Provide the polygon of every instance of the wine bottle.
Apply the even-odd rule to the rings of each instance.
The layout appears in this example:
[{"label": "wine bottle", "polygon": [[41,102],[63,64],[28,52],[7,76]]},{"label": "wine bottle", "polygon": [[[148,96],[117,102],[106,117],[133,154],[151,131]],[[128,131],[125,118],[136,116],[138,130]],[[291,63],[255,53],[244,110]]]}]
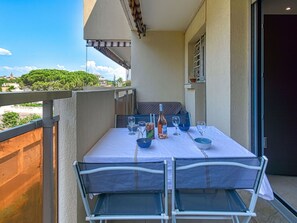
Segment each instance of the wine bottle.
[{"label": "wine bottle", "polygon": [[163,105],[161,104],[159,104],[159,114],[157,126],[158,126],[158,136],[160,139],[164,139],[167,138],[167,122],[165,117],[163,113]]}]

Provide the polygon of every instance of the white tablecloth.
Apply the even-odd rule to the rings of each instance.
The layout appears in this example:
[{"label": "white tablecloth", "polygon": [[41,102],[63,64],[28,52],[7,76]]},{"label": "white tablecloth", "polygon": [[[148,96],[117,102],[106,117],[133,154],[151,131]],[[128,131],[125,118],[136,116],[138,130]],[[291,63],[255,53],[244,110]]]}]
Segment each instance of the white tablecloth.
[{"label": "white tablecloth", "polygon": [[[93,147],[84,157],[84,162],[123,162],[146,161],[161,161],[166,159],[168,162],[168,176],[169,180],[168,184],[171,189],[171,163],[172,157],[179,158],[199,158],[207,156],[208,157],[244,157],[255,156],[253,154],[229,137],[224,134],[216,128],[209,125],[205,131],[204,136],[212,140],[212,146],[207,150],[201,151],[196,144],[191,138],[195,138],[200,136],[195,127],[191,127],[188,132],[180,132],[179,136],[173,136],[174,128],[168,128],[168,139],[154,139],[150,148],[146,149],[139,148],[136,143],[137,135],[128,135],[128,130],[124,128],[113,128],[108,131]],[[271,200],[274,198],[272,190],[266,175],[261,186],[259,196],[267,200]]]}]

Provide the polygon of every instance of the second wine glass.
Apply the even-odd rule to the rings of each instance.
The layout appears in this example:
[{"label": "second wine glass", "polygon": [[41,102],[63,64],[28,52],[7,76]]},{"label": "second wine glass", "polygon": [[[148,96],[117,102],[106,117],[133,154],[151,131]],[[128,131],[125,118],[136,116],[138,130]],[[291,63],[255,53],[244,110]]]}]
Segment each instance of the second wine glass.
[{"label": "second wine glass", "polygon": [[144,121],[139,121],[138,123],[139,127],[137,128],[139,128],[139,132],[141,133],[142,138],[145,137],[144,135],[146,128],[146,122]]},{"label": "second wine glass", "polygon": [[133,116],[129,116],[128,119],[128,125],[129,131],[129,135],[134,135],[135,133],[133,130],[135,123],[135,117]]},{"label": "second wine glass", "polygon": [[180,123],[180,117],[178,116],[173,116],[172,118],[172,122],[175,127],[175,133],[172,135],[179,135],[178,131],[177,133],[177,128]]},{"label": "second wine glass", "polygon": [[203,121],[197,121],[197,125],[196,126],[198,131],[203,138],[203,134],[206,128],[206,123]]}]

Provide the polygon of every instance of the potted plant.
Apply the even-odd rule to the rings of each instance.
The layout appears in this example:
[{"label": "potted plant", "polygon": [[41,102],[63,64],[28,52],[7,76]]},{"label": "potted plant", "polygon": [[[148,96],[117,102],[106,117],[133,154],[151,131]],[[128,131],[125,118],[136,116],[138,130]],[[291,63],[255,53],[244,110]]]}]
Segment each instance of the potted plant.
[{"label": "potted plant", "polygon": [[197,79],[196,77],[192,76],[191,77],[190,75],[189,80],[191,83],[196,83]]}]

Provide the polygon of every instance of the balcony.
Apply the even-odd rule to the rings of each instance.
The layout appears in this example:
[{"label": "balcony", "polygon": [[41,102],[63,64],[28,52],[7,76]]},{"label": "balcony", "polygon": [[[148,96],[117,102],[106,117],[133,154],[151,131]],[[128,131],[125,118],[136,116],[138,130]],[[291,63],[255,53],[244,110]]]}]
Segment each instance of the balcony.
[{"label": "balcony", "polygon": [[[57,92],[55,97],[41,97],[39,92],[29,94],[23,93],[0,94],[2,105],[6,105],[8,100],[15,103],[28,102],[34,100],[43,101],[54,100],[54,114],[50,120],[55,124],[51,127],[52,135],[49,140],[46,132],[48,120],[45,110],[43,119],[27,125],[5,131],[0,133],[1,143],[0,141],[1,155],[0,161],[2,177],[0,186],[1,202],[0,221],[22,218],[34,219],[34,222],[84,222],[84,211],[80,197],[78,193],[74,174],[72,168],[72,161],[77,160],[82,160],[84,155],[109,128],[114,127],[114,118],[116,113],[132,112],[136,95],[134,88],[119,90],[112,89],[104,90],[91,90],[74,92],[61,94]],[[285,218],[265,200],[259,199],[257,206],[257,217],[251,222],[271,222],[272,218],[279,222],[288,222]],[[42,212],[42,204],[53,208],[51,213]],[[45,163],[49,154],[45,149],[50,150],[53,158],[51,163]],[[50,220],[44,217],[48,214],[54,214]],[[52,144],[52,150],[47,146],[48,139]],[[50,182],[43,176],[50,176]],[[52,186],[46,187],[49,182]],[[54,172],[51,175],[49,169]]]},{"label": "balcony", "polygon": [[[255,114],[260,114],[258,110],[253,110],[252,79],[251,63],[252,46],[250,42],[251,4],[247,0],[240,4],[236,1],[198,0],[190,0],[188,5],[177,5],[182,3],[170,4],[168,0],[150,6],[152,1],[143,1],[143,20],[153,25],[148,27],[145,38],[141,33],[141,40],[131,17],[124,9],[129,10],[128,1],[96,0],[98,1],[85,1],[84,36],[89,47],[94,47],[132,72],[132,88],[118,89],[87,89],[83,91],[67,92],[40,92],[0,94],[0,106],[37,101],[43,101],[43,119],[17,128],[0,132],[0,173],[1,177],[0,184],[0,222],[17,221],[21,218],[28,222],[84,222],[84,211],[71,165],[74,160],[82,160],[87,151],[111,128],[115,126],[115,114],[133,114],[136,101],[142,102],[155,101],[180,101],[191,114],[193,124],[198,120],[205,119],[209,125],[214,125],[249,150],[253,150],[262,143],[261,139],[254,138],[253,119]],[[277,201],[269,202],[259,199],[256,210],[257,216],[252,222],[288,222],[297,216],[283,215],[285,211]],[[285,182],[272,176],[270,179],[279,194],[293,199],[289,202],[296,211],[296,203],[289,185],[296,187],[296,177],[287,177]],[[194,83],[188,83],[192,71],[199,66],[205,68],[205,79]],[[204,39],[205,43],[199,50],[205,50],[205,54],[197,54],[196,48]],[[159,10],[157,20],[149,10]],[[179,15],[180,8],[188,8]],[[115,47],[110,46],[115,42],[120,43]],[[96,10],[105,10],[102,14]],[[198,58],[203,55],[205,60]],[[171,27],[174,23],[178,27]]]}]

